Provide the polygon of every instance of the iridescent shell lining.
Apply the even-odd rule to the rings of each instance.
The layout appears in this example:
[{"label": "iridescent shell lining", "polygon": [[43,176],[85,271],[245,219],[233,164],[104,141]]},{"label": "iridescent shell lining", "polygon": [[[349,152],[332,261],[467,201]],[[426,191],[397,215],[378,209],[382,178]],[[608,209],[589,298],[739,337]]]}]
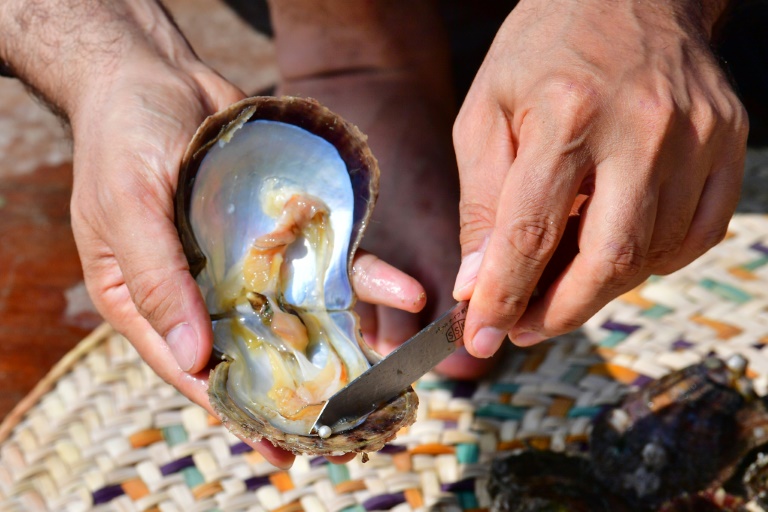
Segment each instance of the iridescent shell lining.
[{"label": "iridescent shell lining", "polygon": [[[215,347],[225,358],[211,374],[209,394],[213,406],[231,431],[250,439],[267,438],[275,444],[296,453],[329,454],[378,450],[401,428],[414,420],[418,399],[411,389],[383,406],[357,427],[323,439],[306,433],[327,397],[361,373],[377,357],[362,341],[356,315],[350,311],[355,301],[348,278],[353,256],[370,215],[377,192],[378,167],[359,130],[312,100],[293,98],[249,98],[205,120],[189,147],[181,168],[177,198],[177,224],[192,273],[196,276],[214,319]],[[350,187],[348,208],[340,199]]]}]

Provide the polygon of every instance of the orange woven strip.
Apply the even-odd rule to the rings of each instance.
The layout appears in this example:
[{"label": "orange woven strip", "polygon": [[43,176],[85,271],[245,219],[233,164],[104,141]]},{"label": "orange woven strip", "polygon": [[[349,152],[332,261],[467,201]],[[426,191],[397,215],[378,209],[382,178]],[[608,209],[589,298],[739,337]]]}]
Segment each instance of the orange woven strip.
[{"label": "orange woven strip", "polygon": [[350,493],[358,491],[365,490],[367,487],[363,480],[350,480],[341,482],[335,486],[336,493],[343,494]]},{"label": "orange woven strip", "polygon": [[281,492],[285,492],[294,489],[295,487],[289,473],[285,471],[274,473],[269,476],[270,482]]},{"label": "orange woven strip", "polygon": [[445,445],[436,443],[430,443],[421,445],[409,450],[410,454],[415,455],[420,454],[428,455],[432,455],[455,454],[455,448],[450,446]]},{"label": "orange woven strip", "polygon": [[122,483],[121,486],[126,495],[130,497],[132,501],[136,501],[148,495],[150,492],[143,480],[139,478],[135,478]]},{"label": "orange woven strip", "polygon": [[147,429],[134,434],[129,437],[129,442],[133,448],[141,448],[164,440],[163,434],[161,429]]},{"label": "orange woven strip", "polygon": [[220,483],[218,481],[206,483],[199,485],[191,490],[192,494],[197,500],[201,500],[209,497],[221,492],[223,488]]},{"label": "orange woven strip", "polygon": [[404,490],[404,495],[406,499],[410,506],[414,509],[420,508],[424,506],[424,502],[422,494],[420,490],[416,488],[412,488]]}]

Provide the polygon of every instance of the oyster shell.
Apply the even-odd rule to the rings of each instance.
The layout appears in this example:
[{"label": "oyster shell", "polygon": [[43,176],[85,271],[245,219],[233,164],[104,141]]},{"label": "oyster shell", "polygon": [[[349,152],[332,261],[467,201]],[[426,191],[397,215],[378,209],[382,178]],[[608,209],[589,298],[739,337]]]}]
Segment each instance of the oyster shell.
[{"label": "oyster shell", "polygon": [[573,512],[629,512],[633,510],[620,497],[609,492],[596,478],[590,461],[584,457],[548,451],[534,450],[528,450],[503,458],[494,459],[487,489],[492,500],[491,512],[523,512],[565,510]]},{"label": "oyster shell", "polygon": [[597,476],[610,490],[625,497],[628,501],[648,507],[654,507],[685,492],[691,493],[719,487],[733,475],[743,457],[756,447],[768,442],[768,410],[763,400],[757,398],[746,375],[746,360],[738,355],[725,362],[712,356],[700,363],[672,373],[627,396],[622,404],[598,416],[593,424],[590,453]]},{"label": "oyster shell", "polygon": [[176,209],[177,225],[184,250],[213,319],[214,347],[223,359],[210,374],[209,398],[229,430],[249,439],[265,438],[291,452],[324,455],[378,450],[401,428],[414,421],[417,398],[411,389],[364,418],[334,427],[331,437],[321,438],[310,430],[325,401],[379,358],[361,338],[349,276],[352,260],[372,210],[378,188],[378,167],[359,130],[314,101],[297,98],[254,97],[242,101],[208,118],[199,128],[184,157],[180,173]]}]

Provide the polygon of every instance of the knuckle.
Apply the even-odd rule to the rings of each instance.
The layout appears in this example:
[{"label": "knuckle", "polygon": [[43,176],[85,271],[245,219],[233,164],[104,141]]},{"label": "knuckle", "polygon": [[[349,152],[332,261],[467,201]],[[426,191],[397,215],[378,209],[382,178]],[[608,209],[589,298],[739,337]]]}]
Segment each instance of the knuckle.
[{"label": "knuckle", "polygon": [[636,91],[636,100],[634,103],[634,114],[641,118],[654,123],[667,123],[677,116],[678,108],[677,104],[671,94],[665,94],[661,92],[640,91]]},{"label": "knuckle", "polygon": [[571,316],[558,319],[556,323],[552,325],[551,330],[557,334],[567,333],[575,330],[579,328],[587,321],[589,317],[575,316]]},{"label": "knuckle", "polygon": [[544,215],[528,216],[519,218],[512,222],[508,229],[504,230],[508,245],[520,255],[536,264],[543,262],[554,250],[558,242],[559,234],[553,215],[545,214]]},{"label": "knuckle", "polygon": [[740,145],[745,145],[746,143],[750,127],[749,122],[749,117],[746,109],[742,103],[737,99],[734,98],[735,105],[734,109],[734,113],[732,121],[732,125],[737,135]]},{"label": "knuckle", "polygon": [[504,294],[496,299],[496,304],[494,308],[494,314],[498,317],[502,319],[505,324],[510,324],[516,321],[527,307],[528,301],[519,295],[515,294]]},{"label": "knuckle", "polygon": [[710,102],[706,101],[700,103],[696,109],[696,124],[699,135],[699,140],[704,141],[710,141],[717,131],[723,120],[723,112]]},{"label": "knuckle", "polygon": [[640,124],[640,128],[639,133],[645,133],[647,141],[651,149],[656,149],[661,147],[664,141],[672,130],[678,118],[678,107],[671,96],[656,94],[641,94],[635,103],[635,105],[631,114]]},{"label": "knuckle", "polygon": [[570,78],[553,81],[544,86],[542,94],[547,104],[551,105],[551,111],[547,114],[551,115],[549,126],[552,131],[550,135],[556,142],[567,145],[573,141],[581,139],[588,128],[598,115],[602,105],[597,87],[587,80]]},{"label": "knuckle", "polygon": [[457,159],[459,170],[472,165],[473,161],[480,158],[481,148],[495,119],[501,112],[476,99],[470,92],[459,112],[452,127],[452,138]]},{"label": "knuckle", "polygon": [[621,285],[635,278],[643,269],[646,263],[646,253],[643,249],[638,240],[630,238],[620,242],[614,242],[606,244],[602,251],[600,263],[598,265],[598,273],[597,277],[600,282],[609,283],[613,283]]},{"label": "knuckle", "polygon": [[726,222],[708,226],[703,230],[699,236],[691,237],[689,243],[691,252],[697,257],[702,254],[703,254],[723,240],[727,234],[728,230],[728,223]]},{"label": "knuckle", "polygon": [[458,152],[459,147],[460,145],[463,149],[464,135],[467,131],[467,115],[466,111],[463,107],[457,115],[452,128],[452,138]]},{"label": "knuckle", "polygon": [[675,258],[683,245],[685,238],[685,233],[670,235],[668,238],[654,242],[648,251],[645,259],[648,267],[653,269],[662,267],[667,263]]},{"label": "knuckle", "polygon": [[460,242],[463,247],[469,243],[477,241],[485,235],[490,227],[494,226],[495,216],[495,211],[489,203],[482,203],[474,201],[469,201],[462,199],[459,204],[460,214]]},{"label": "knuckle", "polygon": [[140,315],[148,320],[153,326],[173,308],[177,298],[176,287],[168,281],[161,278],[154,271],[146,271],[142,273],[134,276],[132,290],[131,294],[136,308]]}]

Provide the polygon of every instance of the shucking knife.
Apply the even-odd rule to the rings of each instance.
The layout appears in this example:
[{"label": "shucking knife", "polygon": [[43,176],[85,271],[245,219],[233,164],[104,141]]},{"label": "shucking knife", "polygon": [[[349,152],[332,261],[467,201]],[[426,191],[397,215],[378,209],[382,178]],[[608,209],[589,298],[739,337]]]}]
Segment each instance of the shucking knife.
[{"label": "shucking knife", "polygon": [[[328,400],[309,433],[327,437],[335,431],[342,431],[355,426],[370,413],[384,403],[401,393],[463,344],[463,332],[468,303],[462,301],[351,382]],[[560,274],[578,253],[578,230],[580,222],[579,214],[587,196],[579,196],[574,204],[559,244],[539,279],[532,300],[542,296]]]},{"label": "shucking knife", "polygon": [[343,424],[349,429],[358,423],[348,421],[355,418],[363,419],[381,405],[401,393],[453,352],[462,344],[465,318],[468,304],[465,300],[457,304],[440,317],[363,373],[331,397],[326,403],[312,428],[311,434],[317,434],[321,437],[329,437],[336,426]]}]

